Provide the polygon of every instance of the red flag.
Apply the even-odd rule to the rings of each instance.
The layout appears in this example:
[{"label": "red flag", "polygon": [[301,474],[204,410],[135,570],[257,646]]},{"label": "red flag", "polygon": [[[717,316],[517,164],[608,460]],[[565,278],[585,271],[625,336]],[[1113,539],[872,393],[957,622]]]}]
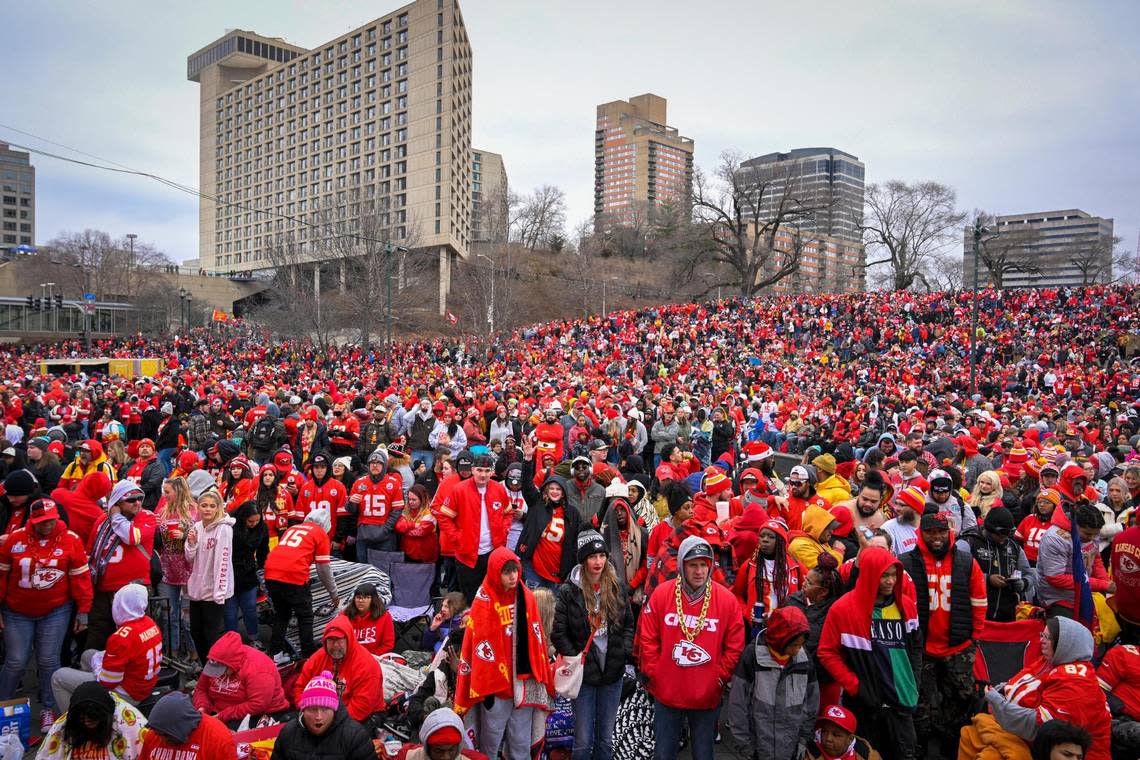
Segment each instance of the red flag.
[{"label": "red flag", "polygon": [[447,310],[446,315],[447,321],[452,325],[457,324],[457,317]]},{"label": "red flag", "polygon": [[212,316],[212,321],[217,322],[228,322],[230,319],[229,315],[225,312],[214,308]]}]

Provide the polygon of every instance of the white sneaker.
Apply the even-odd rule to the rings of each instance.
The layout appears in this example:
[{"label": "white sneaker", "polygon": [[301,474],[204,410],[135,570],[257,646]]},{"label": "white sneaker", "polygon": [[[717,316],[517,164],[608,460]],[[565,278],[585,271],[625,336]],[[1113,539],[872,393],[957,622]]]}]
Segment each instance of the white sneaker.
[{"label": "white sneaker", "polygon": [[280,652],[273,656],[273,660],[276,665],[284,665],[288,664],[292,662],[292,657],[285,652]]}]

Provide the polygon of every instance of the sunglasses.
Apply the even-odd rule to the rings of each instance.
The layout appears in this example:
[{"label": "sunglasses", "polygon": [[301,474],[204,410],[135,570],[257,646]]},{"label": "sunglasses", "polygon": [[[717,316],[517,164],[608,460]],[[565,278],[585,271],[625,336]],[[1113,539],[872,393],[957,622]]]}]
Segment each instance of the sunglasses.
[{"label": "sunglasses", "polygon": [[140,502],[143,501],[144,497],[143,495],[131,496],[120,499],[121,502],[130,503]]},{"label": "sunglasses", "polygon": [[[788,481],[788,485],[793,486],[799,486],[804,484],[808,481],[803,480],[789,479]],[[758,482],[754,480],[750,480],[741,482],[751,482],[756,483],[754,482]]]}]

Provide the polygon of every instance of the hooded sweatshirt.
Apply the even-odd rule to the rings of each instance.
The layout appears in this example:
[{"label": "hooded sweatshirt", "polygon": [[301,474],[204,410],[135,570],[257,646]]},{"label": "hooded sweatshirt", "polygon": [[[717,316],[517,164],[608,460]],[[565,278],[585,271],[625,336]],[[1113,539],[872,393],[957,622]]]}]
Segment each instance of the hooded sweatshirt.
[{"label": "hooded sweatshirt", "polygon": [[248,714],[255,717],[265,714],[280,712],[289,709],[280,674],[272,660],[265,654],[250,646],[243,645],[240,634],[229,630],[210,649],[208,659],[225,665],[233,672],[216,677],[201,674],[193,695],[193,707],[215,715],[223,722],[239,720]]},{"label": "hooded sweatshirt", "polygon": [[420,745],[405,744],[396,760],[431,760],[425,746],[432,735],[444,729],[451,728],[459,732],[461,737],[460,750],[461,757],[476,758],[484,758],[485,756],[471,749],[470,742],[462,721],[454,711],[448,708],[440,708],[430,713],[424,720],[419,732]]},{"label": "hooded sweatshirt", "polygon": [[[134,581],[149,582],[156,524],[154,513],[144,509],[140,509],[132,518],[123,513],[112,516],[109,511],[99,517],[94,526],[88,550],[88,554],[92,570],[92,578],[96,592],[114,592]],[[125,496],[142,489],[127,480],[115,484],[107,500],[108,511]]]},{"label": "hooded sweatshirt", "polygon": [[112,616],[118,629],[108,638],[105,651],[96,653],[92,660],[92,668],[98,682],[107,688],[127,695],[137,702],[149,695],[157,681],[162,658],[162,636],[160,628],[146,614],[149,594],[144,586],[137,584],[128,584],[116,592],[112,604]]},{"label": "hooded sweatshirt", "polygon": [[835,557],[838,562],[843,562],[843,555],[833,548],[822,544],[820,538],[826,528],[836,521],[828,510],[818,506],[809,506],[804,511],[802,517],[802,530],[789,532],[788,551],[806,570],[813,569],[818,562],[819,552],[825,551]]},{"label": "hooded sweatshirt", "polygon": [[[658,700],[667,706],[679,709],[708,710],[720,705],[724,687],[729,681],[744,648],[744,627],[739,605],[730,590],[714,580],[710,571],[706,587],[692,594],[683,580],[684,561],[699,545],[709,546],[708,542],[698,536],[689,536],[681,544],[676,557],[680,575],[657,586],[644,608],[639,638],[642,668],[648,678],[647,690]],[[706,593],[710,595],[706,615],[701,615]],[[680,583],[680,601],[676,600]],[[682,621],[688,634],[681,627]]]},{"label": "hooded sweatshirt", "polygon": [[520,580],[512,591],[502,585],[502,570],[508,562],[519,563],[518,556],[504,546],[493,551],[488,559],[486,576],[476,595],[470,610],[461,653],[455,700],[456,710],[460,715],[487,697],[514,699],[516,681],[530,682],[530,688],[523,684],[524,697],[519,707],[543,706],[547,703],[534,691],[541,688],[548,695],[552,692],[553,678],[547,656],[548,647],[534,595]]},{"label": "hooded sweatshirt", "polygon": [[[914,711],[918,697],[917,680],[922,668],[922,638],[914,598],[902,592],[904,571],[900,562],[886,549],[870,546],[859,555],[859,572],[855,588],[833,604],[825,621],[817,653],[820,662],[844,690],[872,709],[876,709],[885,703],[896,709]],[[891,599],[885,604],[878,604],[878,591],[882,574],[892,566],[896,568],[899,578]]]},{"label": "hooded sweatshirt", "polygon": [[332,659],[323,645],[306,661],[295,688],[294,703],[298,702],[305,687],[312,678],[325,671],[331,673],[336,682],[345,684],[342,700],[353,720],[362,721],[383,708],[383,675],[377,660],[356,641],[356,636],[351,624],[344,616],[338,616],[331,621],[325,631],[323,642],[335,636],[346,639],[347,647],[345,657],[338,661]]},{"label": "hooded sweatshirt", "polygon": [[232,733],[220,719],[199,713],[187,694],[176,691],[163,696],[153,707],[147,721],[149,730],[145,732],[140,758],[145,760],[236,760],[236,744]]},{"label": "hooded sweatshirt", "polygon": [[193,564],[186,588],[189,598],[194,601],[208,601],[222,605],[234,592],[234,575],[232,549],[234,519],[227,515],[207,526],[200,520],[196,522],[191,530],[197,532],[198,540],[192,546],[188,540],[184,548],[186,559]]},{"label": "hooded sweatshirt", "polygon": [[110,494],[112,487],[112,482],[105,472],[99,471],[90,473],[84,477],[73,491],[60,487],[52,491],[51,498],[63,507],[67,514],[69,527],[80,539],[84,547],[88,546],[95,522],[104,514],[104,509],[99,502]]},{"label": "hooded sweatshirt", "polygon": [[1090,760],[1110,760],[1111,719],[1105,695],[1099,683],[1091,661],[1094,651],[1092,634],[1081,623],[1065,618],[1058,618],[1059,628],[1052,658],[1048,663],[1037,662],[997,688],[987,692],[986,697],[996,721],[1005,729],[1031,743],[1041,724],[1053,719],[1064,720],[1086,729],[1092,735],[1093,743],[1086,757]]},{"label": "hooded sweatshirt", "polygon": [[91,439],[83,442],[90,448],[90,463],[84,468],[80,462],[78,453],[73,461],[66,466],[59,482],[59,487],[72,491],[87,474],[98,471],[106,474],[113,483],[116,479],[116,474],[112,463],[106,458],[101,442]]}]

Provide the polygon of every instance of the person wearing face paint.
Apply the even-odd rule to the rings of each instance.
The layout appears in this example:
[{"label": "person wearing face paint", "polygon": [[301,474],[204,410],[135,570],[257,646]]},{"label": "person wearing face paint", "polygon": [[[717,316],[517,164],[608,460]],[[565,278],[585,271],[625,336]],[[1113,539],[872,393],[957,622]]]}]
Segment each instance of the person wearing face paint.
[{"label": "person wearing face paint", "polygon": [[1105,694],[1101,688],[1091,661],[1095,647],[1092,634],[1081,623],[1065,618],[1049,619],[1040,634],[1041,656],[1006,682],[986,687],[985,700],[992,714],[982,713],[974,717],[971,725],[962,730],[959,742],[959,757],[980,757],[983,751],[997,747],[1001,757],[1011,756],[1010,744],[1023,752],[1035,739],[1045,724],[1052,720],[1063,720],[1087,730],[1092,737],[1092,744],[1085,756],[1089,760],[1110,760],[1111,718]]},{"label": "person wearing face paint", "polygon": [[931,508],[921,517],[918,547],[900,557],[901,564],[916,585],[918,617],[924,641],[924,652],[917,708],[914,723],[918,748],[926,747],[929,737],[937,738],[942,757],[953,757],[959,729],[969,721],[974,694],[973,668],[975,653],[974,638],[980,635],[985,624],[987,607],[986,577],[968,550],[955,546],[947,517]]},{"label": "person wearing face paint", "polygon": [[576,544],[577,563],[570,573],[567,581],[558,588],[551,641],[557,651],[566,657],[585,653],[582,687],[573,703],[575,726],[572,760],[610,760],[612,753],[612,735],[622,691],[622,673],[632,658],[635,622],[627,592],[620,582],[604,538],[596,531],[587,529],[579,534]]},{"label": "person wearing face paint", "polygon": [[819,685],[811,657],[804,647],[808,636],[809,624],[803,612],[794,607],[783,607],[772,611],[764,627],[744,650],[733,675],[727,707],[723,714],[730,745],[734,745],[741,756],[750,756],[755,760],[799,760],[812,736],[819,704]]},{"label": "person wearing face paint", "polygon": [[744,647],[744,627],[739,604],[729,589],[713,580],[714,552],[709,542],[698,536],[690,536],[681,543],[677,558],[680,575],[657,585],[643,611],[638,640],[643,681],[647,690],[655,699],[654,730],[656,736],[655,759],[675,760],[679,750],[682,723],[688,722],[692,756],[696,760],[713,759],[717,717],[724,693]]},{"label": "person wearing face paint", "polygon": [[43,703],[41,715],[41,731],[46,731],[56,718],[55,705],[50,685],[53,673],[60,668],[60,653],[72,611],[77,610],[73,631],[77,632],[85,628],[93,594],[87,556],[79,537],[68,529],[52,499],[41,498],[30,505],[27,526],[9,533],[0,544],[0,627],[3,631],[6,657],[0,676],[0,699],[11,699],[20,683],[34,647],[37,658],[37,672]]},{"label": "person wearing face paint", "polygon": [[821,663],[844,689],[844,705],[856,714],[860,725],[866,726],[869,740],[882,752],[885,760],[912,760],[917,757],[913,718],[919,695],[918,682],[922,671],[923,645],[915,599],[905,592],[904,573],[901,562],[886,549],[870,545],[858,555],[859,571],[854,588],[832,605],[824,624],[817,655]]},{"label": "person wearing face paint", "polygon": [[477,592],[466,623],[455,693],[455,711],[463,717],[478,705],[479,713],[473,717],[478,729],[478,749],[491,757],[499,757],[499,748],[505,744],[502,756],[509,760],[527,760],[544,733],[544,722],[535,720],[537,710],[548,710],[553,686],[553,677],[547,657],[548,644],[534,595],[522,582],[518,556],[501,545],[490,554],[484,579]]},{"label": "person wearing face paint", "polygon": [[439,509],[441,537],[441,547],[445,544],[454,550],[458,588],[472,601],[485,575],[488,558],[494,549],[505,546],[510,523],[509,502],[505,487],[501,483],[492,480],[494,461],[490,455],[482,454],[474,458],[470,478],[456,482],[450,489]]}]

